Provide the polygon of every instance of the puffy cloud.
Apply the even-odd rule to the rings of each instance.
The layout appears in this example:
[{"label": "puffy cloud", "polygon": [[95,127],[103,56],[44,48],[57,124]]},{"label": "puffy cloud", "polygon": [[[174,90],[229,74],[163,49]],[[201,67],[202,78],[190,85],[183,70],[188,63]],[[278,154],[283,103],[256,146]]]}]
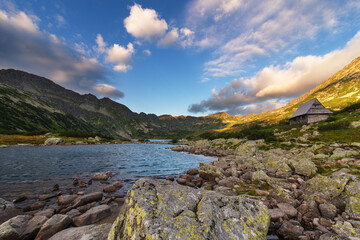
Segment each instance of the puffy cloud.
[{"label": "puffy cloud", "polygon": [[128,33],[132,35],[137,38],[141,38],[147,40],[156,40],[162,38],[169,27],[164,19],[160,19],[156,11],[152,9],[144,9],[138,4],[134,4],[130,10],[130,14],[124,21],[124,25]]},{"label": "puffy cloud", "polygon": [[[10,11],[0,10],[0,68],[4,69],[9,68],[18,69],[46,77],[53,80],[63,86],[82,93],[92,92],[95,85],[100,81],[107,82],[108,70],[95,59],[80,56],[74,49],[66,45],[53,34],[42,32],[39,29],[36,22],[40,21],[37,17],[28,15],[23,12],[14,10]],[[77,50],[82,52],[81,45],[79,45]]]},{"label": "puffy cloud", "polygon": [[[343,49],[335,50],[327,54],[320,56],[309,55],[295,58],[294,60],[283,65],[265,67],[252,77],[235,79],[220,90],[213,89],[211,97],[198,104],[191,105],[188,110],[194,113],[198,112],[217,111],[226,110],[234,114],[250,113],[252,111],[257,112],[265,106],[266,110],[270,110],[272,106],[277,106],[274,102],[282,103],[284,99],[295,97],[313,88],[340,70],[354,59],[360,55],[360,32],[358,32],[346,45]],[[260,106],[255,109],[255,103]]]},{"label": "puffy cloud", "polygon": [[170,45],[174,43],[178,40],[179,36],[178,30],[179,29],[175,28],[173,29],[165,35],[164,39],[163,37],[158,43],[160,47],[161,46],[165,47]]},{"label": "puffy cloud", "polygon": [[96,84],[93,88],[96,92],[102,95],[102,96],[117,99],[122,98],[124,97],[124,93],[118,90],[114,87],[110,85],[106,84]]},{"label": "puffy cloud", "polygon": [[96,40],[95,40],[97,44],[97,50],[102,53],[105,52],[105,49],[107,45],[104,41],[102,36],[101,34],[97,34]]},{"label": "puffy cloud", "polygon": [[133,67],[129,64],[131,57],[135,51],[132,43],[128,43],[127,48],[124,47],[117,44],[114,44],[113,46],[106,50],[107,55],[106,57],[106,61],[110,62],[115,64],[113,70],[118,71],[126,72]]}]

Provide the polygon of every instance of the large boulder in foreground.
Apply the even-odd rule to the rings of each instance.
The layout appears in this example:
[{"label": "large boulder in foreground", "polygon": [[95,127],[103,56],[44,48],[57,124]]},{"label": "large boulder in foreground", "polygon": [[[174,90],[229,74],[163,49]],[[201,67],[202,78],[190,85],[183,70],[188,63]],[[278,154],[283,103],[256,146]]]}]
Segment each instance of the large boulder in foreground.
[{"label": "large boulder in foreground", "polygon": [[107,223],[106,224],[98,225],[91,225],[80,227],[75,227],[69,228],[59,232],[51,237],[49,240],[70,240],[68,239],[75,240],[105,240],[111,227],[111,224]]},{"label": "large boulder in foreground", "polygon": [[223,240],[230,239],[266,239],[267,232],[270,222],[270,216],[265,205],[262,202],[245,197],[239,196],[226,196],[216,192],[195,189],[179,185],[173,182],[160,180],[147,180],[141,179],[136,182],[128,193],[128,197],[123,207],[122,212],[114,223],[109,233],[108,240],[114,240],[145,239],[205,239],[219,239]]}]

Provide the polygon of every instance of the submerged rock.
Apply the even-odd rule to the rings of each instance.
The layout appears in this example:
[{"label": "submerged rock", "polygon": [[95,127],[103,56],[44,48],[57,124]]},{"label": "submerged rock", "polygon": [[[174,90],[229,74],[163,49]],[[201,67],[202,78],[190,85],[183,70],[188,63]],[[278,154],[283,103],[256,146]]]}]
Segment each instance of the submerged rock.
[{"label": "submerged rock", "polygon": [[265,239],[270,222],[270,216],[265,205],[261,202],[247,197],[235,196],[229,197],[216,192],[188,188],[169,181],[139,179],[128,193],[128,197],[124,206],[123,211],[114,223],[108,237],[110,240],[147,239],[234,239]]}]

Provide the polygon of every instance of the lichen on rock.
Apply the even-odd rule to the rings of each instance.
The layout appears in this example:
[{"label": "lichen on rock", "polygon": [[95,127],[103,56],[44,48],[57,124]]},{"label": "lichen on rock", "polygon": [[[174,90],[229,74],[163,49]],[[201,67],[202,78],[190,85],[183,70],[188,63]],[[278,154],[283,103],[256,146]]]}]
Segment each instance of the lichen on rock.
[{"label": "lichen on rock", "polygon": [[228,197],[216,192],[188,188],[169,181],[139,179],[128,193],[128,198],[121,213],[113,225],[108,237],[109,240],[152,239],[233,239],[265,239],[270,222],[270,216],[265,205],[259,201],[245,197],[237,196]]}]

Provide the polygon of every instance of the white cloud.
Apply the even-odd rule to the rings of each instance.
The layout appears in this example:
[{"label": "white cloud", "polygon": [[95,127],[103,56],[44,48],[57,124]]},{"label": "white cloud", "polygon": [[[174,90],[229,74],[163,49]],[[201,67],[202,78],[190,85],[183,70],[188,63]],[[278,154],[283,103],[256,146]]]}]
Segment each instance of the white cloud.
[{"label": "white cloud", "polygon": [[[48,78],[67,88],[83,93],[93,92],[93,86],[100,81],[107,81],[108,70],[95,59],[91,58],[81,57],[76,51],[65,44],[65,40],[60,41],[56,35],[49,33],[40,31],[37,24],[40,20],[38,17],[30,15],[12,8],[11,11],[0,10],[0,68],[3,69],[11,68],[29,72]],[[78,52],[83,47],[79,43]]]},{"label": "white cloud", "polygon": [[[354,59],[360,55],[360,30],[342,49],[338,49],[321,56],[315,56],[311,55],[298,57],[291,61],[283,65],[271,66],[266,67],[259,71],[255,76],[248,78],[239,78],[234,80],[218,91],[213,89],[211,97],[198,104],[194,104],[189,107],[190,112],[220,111],[225,110],[234,114],[250,113],[249,111],[254,109],[254,104],[261,105],[269,101],[283,103],[282,99],[287,99],[295,97],[313,88],[340,70]],[[270,106],[275,104],[267,104],[267,110],[270,110]]]},{"label": "white cloud", "polygon": [[36,24],[36,23],[40,19],[33,15],[28,15],[21,11],[12,13],[10,13],[0,10],[0,23],[6,25],[19,29],[20,29],[33,33],[40,33]]},{"label": "white cloud", "polygon": [[130,14],[124,21],[124,25],[128,33],[129,33],[135,37],[147,40],[155,40],[159,39],[164,35],[168,28],[168,26],[165,20],[160,18],[155,10],[151,9],[144,9],[138,4],[134,4],[130,10]]},{"label": "white cloud", "polygon": [[117,44],[115,44],[111,47],[106,50],[107,55],[106,57],[106,61],[109,62],[114,63],[115,65],[113,69],[113,70],[117,71],[126,72],[132,68],[130,64],[129,63],[131,59],[131,57],[134,53],[135,51],[132,43],[128,43],[127,47],[126,48]]},{"label": "white cloud", "polygon": [[125,97],[124,96],[124,93],[120,91],[114,87],[110,85],[106,84],[95,84],[97,85],[93,86],[93,90],[105,97],[108,97],[116,99]]},{"label": "white cloud", "polygon": [[96,40],[95,40],[97,44],[97,51],[99,51],[101,53],[105,52],[105,49],[107,45],[104,41],[102,36],[101,34],[97,34]]},{"label": "white cloud", "polygon": [[158,44],[160,45],[158,46],[166,47],[174,43],[178,40],[179,36],[178,30],[179,29],[175,28],[173,29],[165,35],[165,37],[159,40]]},{"label": "white cloud", "polygon": [[196,46],[215,49],[211,60],[205,63],[204,69],[206,73],[217,77],[236,76],[255,61],[266,56],[282,55],[291,51],[296,52],[297,48],[303,41],[316,40],[319,34],[340,32],[341,22],[344,18],[348,17],[349,9],[355,9],[353,0],[345,4],[339,1],[324,2],[304,0],[293,2],[282,0],[267,1],[255,0],[251,1],[233,0],[193,0],[188,6],[187,24],[193,31],[197,33],[194,42]]},{"label": "white cloud", "polygon": [[151,54],[151,51],[147,49],[142,51],[144,52],[143,53],[148,56],[152,55]]},{"label": "white cloud", "polygon": [[57,25],[60,27],[66,24],[66,21],[64,17],[58,14],[55,16],[56,22],[57,20]]}]

